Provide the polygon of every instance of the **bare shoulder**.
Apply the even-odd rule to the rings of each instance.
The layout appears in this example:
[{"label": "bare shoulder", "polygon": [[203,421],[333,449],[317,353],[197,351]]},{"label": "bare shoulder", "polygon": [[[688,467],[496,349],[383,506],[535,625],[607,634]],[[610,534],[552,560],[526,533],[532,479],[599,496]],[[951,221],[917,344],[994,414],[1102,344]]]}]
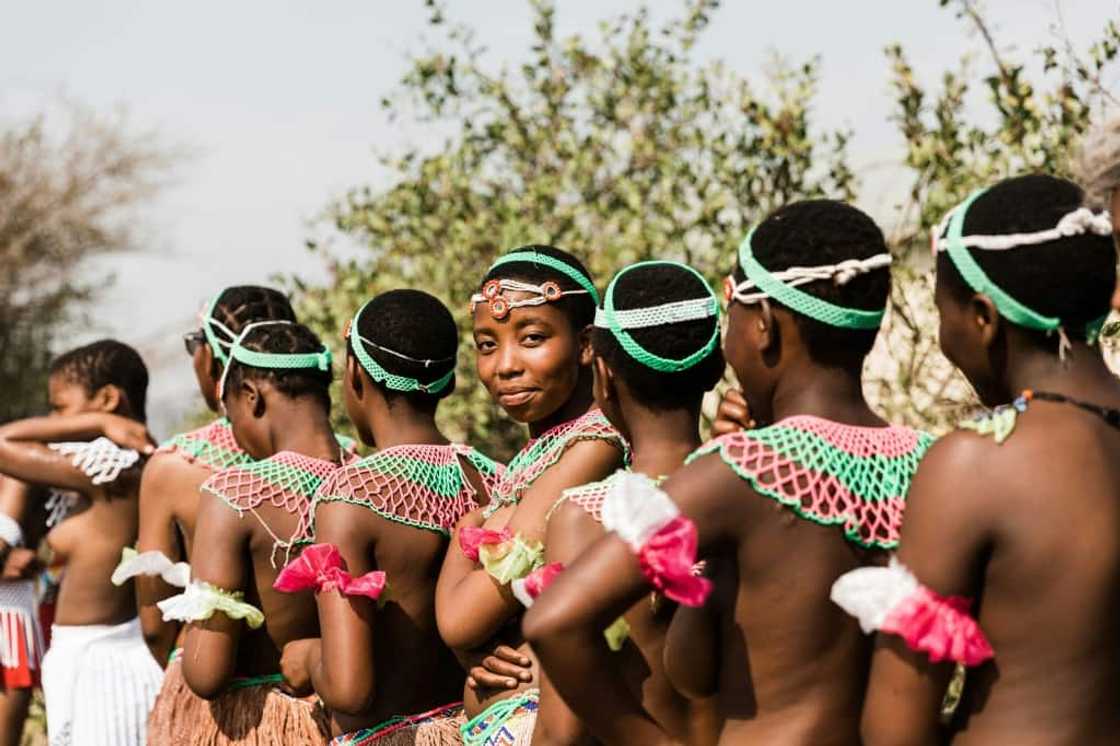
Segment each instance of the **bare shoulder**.
[{"label": "bare shoulder", "polygon": [[618,448],[603,440],[581,440],[570,445],[522,494],[522,504],[531,504],[536,509],[547,511],[564,490],[604,479],[623,465],[623,455]]},{"label": "bare shoulder", "polygon": [[174,453],[166,452],[158,452],[149,459],[143,469],[140,485],[140,500],[145,503],[177,498],[185,494],[193,498],[197,496],[199,488],[211,472],[203,466],[191,463]]},{"label": "bare shoulder", "polygon": [[389,521],[377,515],[367,508],[358,504],[337,500],[338,501],[317,502],[313,505],[315,538],[317,542],[334,543],[350,542],[359,537],[369,537],[376,533],[378,522]]}]

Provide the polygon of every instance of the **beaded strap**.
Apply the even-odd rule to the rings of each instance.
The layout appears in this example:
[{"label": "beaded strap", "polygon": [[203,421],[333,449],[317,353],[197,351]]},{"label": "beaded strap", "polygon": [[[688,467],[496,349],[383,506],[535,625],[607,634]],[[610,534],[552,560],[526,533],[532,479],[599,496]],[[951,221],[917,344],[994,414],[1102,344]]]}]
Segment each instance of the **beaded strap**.
[{"label": "beaded strap", "polygon": [[488,518],[502,506],[518,504],[523,492],[535,482],[547,469],[555,464],[569,447],[577,442],[588,440],[601,440],[606,441],[620,450],[626,463],[630,460],[629,445],[598,409],[593,409],[573,420],[560,424],[528,442],[513,458],[491,494],[491,500],[482,513]]},{"label": "beaded strap", "polygon": [[252,458],[236,443],[229,420],[223,417],[195,430],[176,435],[161,444],[156,453],[176,453],[189,462],[199,464],[213,471],[218,471],[234,466],[251,462]]},{"label": "beaded strap", "polygon": [[504,467],[473,448],[463,445],[403,445],[386,449],[339,469],[323,482],[315,497],[314,505],[332,502],[345,502],[363,506],[390,520],[449,536],[452,528],[463,515],[479,507],[479,500],[474,487],[463,471],[463,458],[476,469],[488,492],[492,492],[504,472]]},{"label": "beaded strap", "polygon": [[135,466],[140,461],[140,455],[136,450],[122,448],[106,437],[100,437],[88,442],[65,442],[49,443],[48,448],[71,458],[72,465],[82,471],[96,485],[107,484],[116,480],[122,472]]},{"label": "beaded strap", "polygon": [[841,525],[847,539],[863,547],[894,549],[897,545],[906,495],[919,462],[933,441],[932,436],[906,427],[854,427],[811,416],[789,417],[769,427],[726,434],[704,445],[689,457],[688,462],[715,452],[737,475],[749,483],[755,491],[786,506],[801,517],[823,525]]}]

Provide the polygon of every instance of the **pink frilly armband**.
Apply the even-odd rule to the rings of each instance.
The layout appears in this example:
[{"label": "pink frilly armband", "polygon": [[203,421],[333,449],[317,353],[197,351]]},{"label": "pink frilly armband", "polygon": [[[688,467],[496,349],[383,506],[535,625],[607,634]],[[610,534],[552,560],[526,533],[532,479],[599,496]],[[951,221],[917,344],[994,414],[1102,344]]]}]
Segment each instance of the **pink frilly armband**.
[{"label": "pink frilly armband", "polygon": [[459,533],[460,547],[466,557],[480,563],[485,571],[500,584],[505,585],[515,580],[524,578],[543,564],[543,544],[535,540],[528,540],[506,528],[499,531],[473,527],[463,527]]},{"label": "pink frilly armband", "polygon": [[507,528],[500,531],[470,526],[465,526],[459,530],[459,541],[460,549],[467,558],[478,562],[480,548],[484,545],[496,545],[511,540],[513,535]]},{"label": "pink frilly armband", "polygon": [[306,548],[299,556],[280,571],[272,587],[278,591],[292,593],[306,590],[321,591],[336,591],[345,596],[363,596],[375,600],[379,600],[386,587],[386,574],[382,571],[373,571],[356,578],[352,577],[346,569],[338,548],[331,544],[314,544]]},{"label": "pink frilly armband", "polygon": [[687,606],[697,607],[703,605],[713,587],[709,580],[694,573],[693,568],[697,562],[698,540],[695,524],[684,516],[665,492],[652,480],[641,474],[625,474],[618,477],[605,497],[602,508],[602,522],[605,528],[614,532],[630,546],[637,555],[642,572],[650,583],[667,598]]},{"label": "pink frilly armband", "polygon": [[840,577],[831,588],[831,599],[857,620],[865,633],[880,632],[899,635],[912,650],[926,654],[933,663],[948,660],[967,666],[976,666],[994,657],[994,652],[978,623],[969,615],[970,599],[957,596],[945,597],[922,585],[906,567],[892,557],[888,567],[870,567],[853,570]]},{"label": "pink frilly armband", "polygon": [[542,566],[531,572],[523,578],[513,580],[510,585],[513,595],[527,608],[531,607],[533,603],[556,578],[564,571],[565,567],[562,562],[554,562]]}]

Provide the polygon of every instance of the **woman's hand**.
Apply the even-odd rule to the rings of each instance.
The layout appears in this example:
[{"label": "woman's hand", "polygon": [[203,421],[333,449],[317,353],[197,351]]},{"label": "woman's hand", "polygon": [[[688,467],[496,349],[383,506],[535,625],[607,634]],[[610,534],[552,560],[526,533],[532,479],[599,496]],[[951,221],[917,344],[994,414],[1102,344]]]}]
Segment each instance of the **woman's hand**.
[{"label": "woman's hand", "polygon": [[522,682],[527,683],[532,681],[531,661],[509,645],[499,645],[492,653],[484,658],[480,665],[472,667],[467,678],[468,686],[476,690],[488,690],[515,689]]},{"label": "woman's hand", "polygon": [[740,390],[732,388],[725,393],[717,409],[716,416],[712,426],[712,437],[716,437],[721,435],[746,429],[752,429],[757,425],[751,417],[748,403]]},{"label": "woman's hand", "polygon": [[145,425],[135,420],[117,415],[111,414],[102,414],[100,418],[101,430],[104,436],[120,447],[134,450],[145,455],[150,455],[155,451],[156,443]]}]

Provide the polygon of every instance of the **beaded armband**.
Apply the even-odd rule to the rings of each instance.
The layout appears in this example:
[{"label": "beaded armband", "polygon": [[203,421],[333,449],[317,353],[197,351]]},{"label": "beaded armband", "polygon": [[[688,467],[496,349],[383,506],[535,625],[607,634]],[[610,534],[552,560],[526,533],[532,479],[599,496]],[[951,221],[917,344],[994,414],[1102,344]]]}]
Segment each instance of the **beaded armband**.
[{"label": "beaded armband", "polygon": [[901,636],[910,649],[927,655],[933,663],[948,660],[967,666],[976,666],[994,657],[994,652],[979,625],[969,614],[971,600],[963,597],[945,597],[920,584],[907,568],[892,557],[889,567],[869,567],[856,569],[841,576],[833,585],[830,598],[858,621],[865,633],[879,632]]},{"label": "beaded armband", "polygon": [[172,562],[162,551],[155,550],[139,553],[131,547],[125,547],[122,551],[122,558],[111,577],[111,582],[118,587],[136,576],[160,576],[167,584],[181,588],[186,588],[190,581],[191,568],[187,562]]},{"label": "beaded armband", "polygon": [[693,568],[697,562],[698,540],[695,524],[683,516],[668,495],[646,476],[638,474],[623,474],[615,480],[602,505],[602,523],[605,528],[616,533],[637,555],[642,572],[648,581],[667,598],[692,607],[703,605],[712,588],[711,581],[694,573]]},{"label": "beaded armband", "polygon": [[106,484],[115,481],[121,473],[137,464],[140,459],[139,453],[135,450],[122,448],[109,439],[104,437],[100,437],[88,442],[69,442],[49,443],[47,447],[71,458],[71,463],[89,477],[94,485]]},{"label": "beaded armband", "polygon": [[533,540],[526,540],[519,534],[512,534],[508,528],[500,531],[471,527],[463,527],[459,533],[459,545],[465,556],[479,563],[500,584],[505,585],[518,578],[523,578],[543,564],[543,543]]},{"label": "beaded armband", "polygon": [[251,629],[257,629],[264,624],[264,615],[260,610],[243,600],[244,595],[241,591],[232,592],[217,587],[207,582],[196,579],[190,582],[182,593],[158,602],[157,606],[161,610],[164,621],[194,622],[209,619],[216,612],[221,612],[231,619],[244,620]]},{"label": "beaded armband", "polygon": [[281,570],[272,586],[276,590],[288,593],[310,590],[315,592],[334,591],[347,596],[363,596],[375,600],[380,599],[386,587],[387,574],[382,571],[371,571],[354,579],[347,570],[338,548],[331,544],[320,543],[306,547],[300,555]]}]

